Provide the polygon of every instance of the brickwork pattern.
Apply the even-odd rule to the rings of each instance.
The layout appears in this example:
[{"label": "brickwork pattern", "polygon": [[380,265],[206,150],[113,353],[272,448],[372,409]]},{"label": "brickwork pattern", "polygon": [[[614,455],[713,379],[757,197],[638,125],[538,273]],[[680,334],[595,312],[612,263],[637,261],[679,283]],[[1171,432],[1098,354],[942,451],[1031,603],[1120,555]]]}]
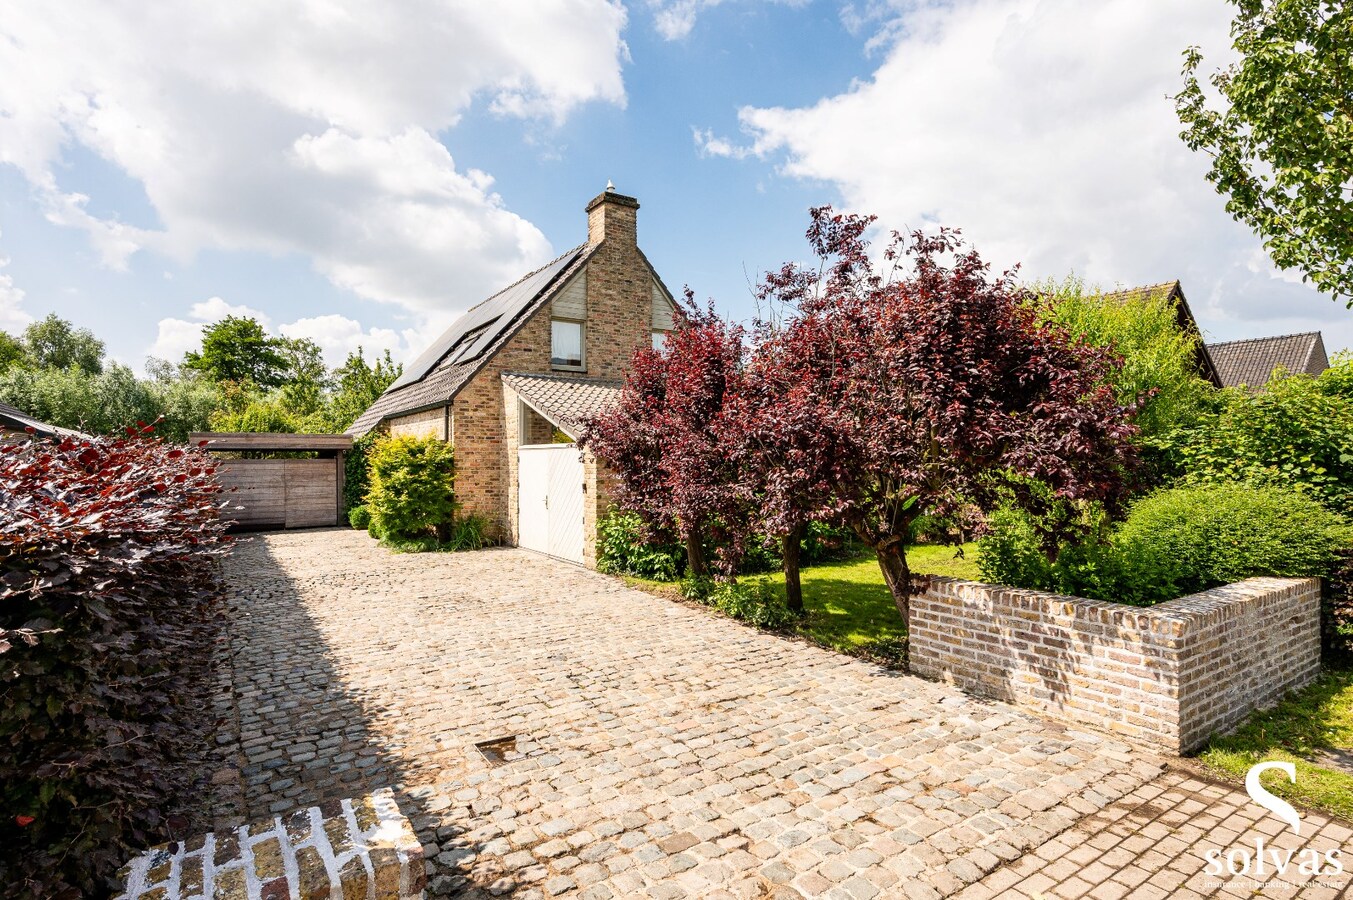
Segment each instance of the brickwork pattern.
[{"label": "brickwork pattern", "polygon": [[[1243,790],[1197,777],[1186,771],[1172,770],[1081,821],[1071,829],[957,894],[957,900],[1125,900],[1199,900],[1203,898],[1298,897],[1308,900],[1333,900],[1353,893],[1353,828],[1346,822],[1317,813],[1303,812],[1301,836],[1250,800]],[[1270,856],[1262,875],[1255,866],[1240,876],[1208,865],[1208,852],[1220,850],[1223,855],[1246,850],[1253,856],[1261,839],[1267,853],[1296,854],[1283,873],[1277,873]],[[1299,869],[1307,848],[1322,854],[1339,849],[1346,872],[1335,874],[1327,864],[1321,874]]]},{"label": "brickwork pattern", "polygon": [[393,419],[389,423],[388,433],[394,436],[405,436],[418,438],[431,437],[442,439],[448,439],[448,418],[444,407],[438,407]]},{"label": "brickwork pattern", "polygon": [[380,900],[421,900],[426,881],[423,848],[387,788],[356,799],[333,800],[283,816],[274,815],[252,823],[152,849],[130,861],[118,875],[125,889],[118,900],[329,900],[334,896]]},{"label": "brickwork pattern", "polygon": [[[234,590],[230,602],[231,724],[219,736],[223,784],[237,776],[241,791],[222,802],[217,815],[249,818],[390,785],[423,842],[431,896],[728,898],[732,897],[933,898],[954,893],[1158,775],[1161,763],[1109,737],[1051,726],[1007,705],[971,698],[949,686],[900,674],[627,588],[618,580],[517,549],[451,554],[390,554],[358,531],[274,533],[239,542],[225,565]],[[500,751],[487,757],[476,746],[490,740]]]},{"label": "brickwork pattern", "polygon": [[911,671],[1031,708],[1043,714],[1083,724],[1180,754],[1200,746],[1212,734],[1235,726],[1252,711],[1275,703],[1283,694],[1310,682],[1319,672],[1319,584],[1317,580],[1257,578],[1147,608],[936,578],[925,593],[912,599],[909,627]]}]

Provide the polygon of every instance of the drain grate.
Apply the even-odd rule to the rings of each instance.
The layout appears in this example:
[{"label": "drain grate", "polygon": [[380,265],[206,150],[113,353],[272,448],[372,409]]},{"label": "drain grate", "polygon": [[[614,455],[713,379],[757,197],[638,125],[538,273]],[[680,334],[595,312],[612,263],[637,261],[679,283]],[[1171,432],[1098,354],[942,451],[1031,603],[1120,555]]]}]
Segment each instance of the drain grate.
[{"label": "drain grate", "polygon": [[516,735],[477,742],[474,746],[491,766],[499,766],[512,761],[523,758],[523,754],[518,751]]}]

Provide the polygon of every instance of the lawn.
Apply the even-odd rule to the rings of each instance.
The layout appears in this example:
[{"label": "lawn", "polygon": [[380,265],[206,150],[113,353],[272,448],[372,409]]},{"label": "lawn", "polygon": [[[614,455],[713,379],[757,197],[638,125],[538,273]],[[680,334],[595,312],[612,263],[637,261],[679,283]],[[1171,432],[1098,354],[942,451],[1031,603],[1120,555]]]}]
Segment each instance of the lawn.
[{"label": "lawn", "polygon": [[[1353,819],[1353,665],[1346,661],[1337,667],[1331,666],[1314,684],[1292,695],[1271,710],[1258,712],[1232,734],[1214,739],[1198,757],[1201,763],[1229,780],[1242,783],[1249,767],[1261,761],[1290,761],[1296,765],[1297,777],[1295,786],[1280,773],[1265,773],[1264,784],[1269,790],[1290,800]],[[1343,768],[1335,767],[1333,761],[1341,759]]]},{"label": "lawn", "polygon": [[[906,627],[894,604],[875,556],[869,554],[842,561],[830,562],[803,569],[801,575],[806,616],[794,631],[820,644],[840,651],[897,665],[905,661]],[[962,546],[963,557],[955,558],[959,548],[927,545],[909,547],[906,554],[913,572],[978,580],[975,543]],[[675,593],[676,586],[627,577],[631,584],[665,594]],[[746,581],[765,581],[783,591],[783,573],[744,577]]]}]

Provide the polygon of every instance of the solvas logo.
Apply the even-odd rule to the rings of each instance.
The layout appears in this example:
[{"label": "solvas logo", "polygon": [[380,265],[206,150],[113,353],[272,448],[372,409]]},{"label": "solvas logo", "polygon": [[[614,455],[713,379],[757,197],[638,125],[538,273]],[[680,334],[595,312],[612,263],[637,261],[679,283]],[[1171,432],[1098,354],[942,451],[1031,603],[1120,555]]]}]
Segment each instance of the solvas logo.
[{"label": "solvas logo", "polygon": [[[1322,852],[1308,847],[1299,852],[1265,845],[1263,837],[1258,837],[1252,847],[1240,846],[1228,850],[1212,849],[1203,854],[1207,861],[1206,874],[1213,876],[1229,875],[1259,879],[1291,873],[1307,877],[1340,875],[1344,871],[1339,848]],[[1251,799],[1287,824],[1297,836],[1301,836],[1301,819],[1293,806],[1265,789],[1260,782],[1260,774],[1271,769],[1282,771],[1291,782],[1296,783],[1295,764],[1288,762],[1263,762],[1248,769],[1245,785]]]}]

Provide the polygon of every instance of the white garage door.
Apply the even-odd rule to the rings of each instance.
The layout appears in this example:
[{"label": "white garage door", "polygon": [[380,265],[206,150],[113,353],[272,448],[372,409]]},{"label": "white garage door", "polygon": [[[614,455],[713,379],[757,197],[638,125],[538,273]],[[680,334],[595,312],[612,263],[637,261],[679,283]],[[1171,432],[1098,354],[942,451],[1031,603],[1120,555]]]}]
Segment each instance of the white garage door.
[{"label": "white garage door", "polygon": [[519,449],[518,485],[519,503],[519,545],[579,564],[583,563],[583,517],[584,469],[576,444],[556,444],[552,445],[524,446]]}]

